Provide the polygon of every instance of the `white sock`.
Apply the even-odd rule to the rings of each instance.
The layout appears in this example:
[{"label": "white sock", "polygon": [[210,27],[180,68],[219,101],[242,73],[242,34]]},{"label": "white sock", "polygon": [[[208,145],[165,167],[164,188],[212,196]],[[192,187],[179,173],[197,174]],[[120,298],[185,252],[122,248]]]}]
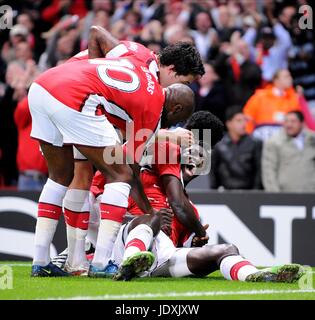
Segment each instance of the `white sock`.
[{"label": "white sock", "polygon": [[78,228],[74,228],[68,225],[67,226],[67,234],[68,250],[67,264],[73,268],[78,268],[84,266],[88,263],[85,252],[85,248],[86,230],[83,230]]},{"label": "white sock", "polygon": [[188,267],[187,260],[187,256],[190,250],[190,248],[180,248],[182,249],[176,251],[171,258],[168,264],[169,265],[169,269],[168,269],[171,276],[172,277],[184,277],[188,276],[193,275],[193,274]]},{"label": "white sock", "polygon": [[127,237],[126,241],[125,250],[123,258],[123,260],[125,260],[131,256],[133,254],[137,252],[143,251],[147,251],[151,246],[153,239],[153,232],[151,228],[147,225],[145,224],[140,224],[130,231]]},{"label": "white sock", "polygon": [[35,232],[35,248],[33,260],[33,265],[46,266],[50,261],[50,247],[58,224],[58,220],[54,220],[49,218],[39,217],[37,220]]},{"label": "white sock", "polygon": [[36,225],[35,236],[35,247],[34,252],[33,265],[37,265],[46,266],[50,261],[50,247],[55,233],[59,218],[62,212],[62,202],[64,197],[67,190],[67,187],[59,184],[50,179],[48,179],[42,191],[39,199],[38,212],[38,216]]},{"label": "white sock", "polygon": [[104,192],[101,199],[100,210],[101,220],[99,228],[95,252],[92,263],[96,267],[102,269],[107,265],[110,258],[115,241],[128,206],[128,199],[131,187],[129,184],[120,182],[106,184],[104,187]]},{"label": "white sock", "polygon": [[86,239],[92,243],[95,248],[96,246],[98,232],[100,224],[100,210],[99,205],[100,207],[101,196],[99,196],[96,200],[94,196],[90,191],[89,199],[90,205],[90,217],[88,231]]},{"label": "white sock", "polygon": [[234,280],[245,281],[247,277],[251,274],[258,272],[259,270],[248,261],[241,256],[239,255],[235,255],[233,256],[229,256],[222,259],[220,266],[220,270],[225,279],[230,280]]},{"label": "white sock", "polygon": [[85,190],[73,189],[68,189],[63,202],[64,210],[65,215],[67,224],[67,231],[68,253],[67,264],[73,268],[77,268],[87,263],[85,252],[85,240],[87,233],[89,217],[89,191]]},{"label": "white sock", "polygon": [[104,269],[108,262],[112,253],[112,250],[118,233],[121,225],[121,223],[115,221],[102,219],[100,223],[100,226],[98,234],[96,247],[92,263],[94,266],[100,269]]}]

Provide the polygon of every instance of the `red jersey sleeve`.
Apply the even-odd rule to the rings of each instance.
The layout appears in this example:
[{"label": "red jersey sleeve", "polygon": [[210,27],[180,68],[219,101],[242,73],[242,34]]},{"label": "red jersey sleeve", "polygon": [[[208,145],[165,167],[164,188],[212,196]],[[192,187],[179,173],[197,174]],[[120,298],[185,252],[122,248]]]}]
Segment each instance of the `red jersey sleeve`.
[{"label": "red jersey sleeve", "polygon": [[157,57],[155,53],[144,46],[136,42],[130,41],[120,41],[120,44],[115,47],[107,53],[106,58],[115,58],[128,56],[132,55],[136,56],[139,60],[143,61],[152,74],[158,79],[158,71],[159,73],[158,65],[158,61]]},{"label": "red jersey sleeve", "polygon": [[96,172],[93,178],[90,189],[90,193],[91,191],[95,197],[95,198],[104,192],[104,186],[106,182],[105,176],[99,171],[96,171]]},{"label": "red jersey sleeve", "polygon": [[164,175],[172,175],[176,177],[181,181],[181,175],[180,152],[180,147],[172,143],[167,142],[163,143],[156,143],[155,148],[155,158],[154,156],[155,163],[154,168],[160,177]]},{"label": "red jersey sleeve", "polygon": [[87,60],[88,58],[88,49],[84,50],[78,53],[66,61],[66,63],[68,63],[81,60]]}]

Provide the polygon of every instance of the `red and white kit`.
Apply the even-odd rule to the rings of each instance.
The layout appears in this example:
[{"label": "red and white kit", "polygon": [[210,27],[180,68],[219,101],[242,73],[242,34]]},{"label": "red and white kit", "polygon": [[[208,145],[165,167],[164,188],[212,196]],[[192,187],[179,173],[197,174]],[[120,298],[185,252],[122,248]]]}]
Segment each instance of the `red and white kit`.
[{"label": "red and white kit", "polygon": [[[31,87],[29,94],[29,102],[33,120],[32,137],[42,140],[57,146],[68,144],[102,147],[116,144],[119,140],[113,124],[125,133],[126,124],[134,123],[134,133],[130,137],[129,145],[133,145],[135,151],[140,146],[139,155],[144,147],[144,143],[150,138],[144,134],[134,135],[141,129],[148,129],[147,133],[156,131],[159,127],[159,123],[165,97],[163,89],[158,83],[156,75],[149,70],[157,66],[155,56],[147,49],[142,55],[126,49],[124,55],[118,58],[83,59],[84,54],[78,59],[74,58],[67,63],[51,69],[40,75]],[[125,44],[120,44],[112,50],[123,48],[127,48]]]},{"label": "red and white kit", "polygon": [[[182,182],[182,176],[180,160],[180,147],[175,144],[166,142],[168,143],[162,143],[156,144],[155,155],[166,154],[163,163],[159,163],[163,159],[155,157],[155,164],[148,166],[142,168],[140,177],[145,192],[153,208],[157,210],[164,208],[170,208],[166,195],[160,180],[163,175],[172,175],[176,177]],[[171,233],[170,237],[173,243],[177,247],[181,247],[190,237],[192,233],[180,223],[178,219],[174,216],[171,228]],[[96,198],[103,193],[106,181],[104,176],[101,172],[97,171],[93,179],[90,191],[92,192],[95,198]],[[140,215],[144,214],[133,199],[133,198],[129,196],[127,212],[133,215]],[[195,214],[199,219],[199,214],[196,207],[191,203],[194,209]]]}]

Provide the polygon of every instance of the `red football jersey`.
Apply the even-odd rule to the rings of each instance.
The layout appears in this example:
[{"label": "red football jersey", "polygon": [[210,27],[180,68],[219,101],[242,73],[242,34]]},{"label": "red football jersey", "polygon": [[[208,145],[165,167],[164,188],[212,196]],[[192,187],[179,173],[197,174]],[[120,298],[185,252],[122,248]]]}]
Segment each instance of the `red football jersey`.
[{"label": "red football jersey", "polygon": [[[126,57],[132,55],[136,55],[138,59],[146,63],[150,72],[154,75],[157,80],[159,71],[158,66],[158,60],[156,54],[141,44],[131,41],[120,41],[120,44],[116,46],[112,49],[106,54],[106,58],[111,58]],[[80,52],[68,60],[67,63],[76,61],[81,60],[88,60],[88,49],[85,50]]]},{"label": "red football jersey", "polygon": [[77,60],[48,70],[37,78],[36,82],[44,88],[52,95],[67,106],[77,111],[86,113],[88,115],[98,115],[105,114],[108,120],[125,133],[127,124],[134,126],[134,131],[127,135],[129,156],[136,153],[136,162],[140,161],[144,148],[144,144],[159,128],[159,124],[165,98],[164,91],[153,74],[148,70],[148,65],[135,55],[129,55],[128,57],[118,58],[105,58],[85,60]]},{"label": "red football jersey", "polygon": [[[142,168],[140,177],[146,194],[153,208],[157,210],[164,208],[170,208],[166,195],[160,180],[160,177],[164,175],[172,175],[176,177],[182,182],[182,177],[180,159],[180,146],[170,143],[160,143],[159,146],[155,145],[155,164]],[[189,230],[181,224],[176,216],[174,216],[171,228],[171,233],[170,237],[176,247],[181,247],[191,235],[191,231]],[[92,182],[91,191],[96,197],[104,192],[105,178],[99,171],[95,175]],[[128,212],[134,215],[142,215],[143,213],[137,205],[133,198],[129,196]],[[194,209],[195,214],[199,218],[198,212],[195,206],[191,203]],[[162,161],[163,159],[167,161]]]}]

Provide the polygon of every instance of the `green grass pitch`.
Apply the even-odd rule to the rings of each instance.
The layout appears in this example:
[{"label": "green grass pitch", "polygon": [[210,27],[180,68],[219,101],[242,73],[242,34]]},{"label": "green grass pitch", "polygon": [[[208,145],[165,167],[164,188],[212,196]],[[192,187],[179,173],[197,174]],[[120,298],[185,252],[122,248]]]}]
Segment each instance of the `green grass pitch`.
[{"label": "green grass pitch", "polygon": [[[277,300],[281,299],[306,300],[315,300],[315,267],[309,277],[309,286],[301,289],[298,283],[289,284],[279,283],[248,283],[233,281],[227,281],[221,276],[220,272],[216,272],[205,278],[182,278],[178,279],[164,278],[149,278],[137,279],[127,282],[117,282],[110,279],[97,279],[73,277],[69,278],[30,278],[30,264],[23,262],[0,262],[0,300],[7,299],[113,299],[117,300],[138,299],[152,299],[156,300],[161,299],[173,300],[198,299],[240,299],[251,300],[258,299]],[[5,289],[1,288],[1,283],[3,287],[3,265],[11,266],[13,273],[12,289]]]}]

